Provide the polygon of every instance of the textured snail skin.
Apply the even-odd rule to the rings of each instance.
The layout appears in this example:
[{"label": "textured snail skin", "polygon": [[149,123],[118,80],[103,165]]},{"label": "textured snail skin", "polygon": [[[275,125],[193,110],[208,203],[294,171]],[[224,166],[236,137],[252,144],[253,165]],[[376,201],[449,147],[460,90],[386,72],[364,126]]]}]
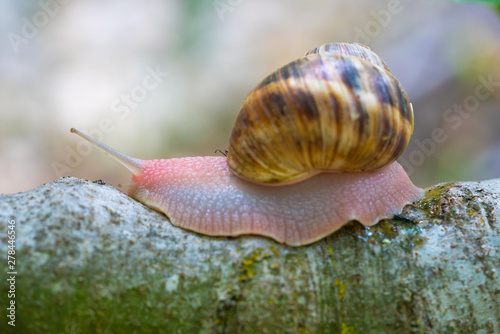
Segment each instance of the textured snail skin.
[{"label": "textured snail skin", "polygon": [[423,191],[413,185],[399,163],[393,163],[377,171],[370,173],[322,173],[297,184],[280,187],[267,187],[249,183],[234,175],[229,169],[225,157],[213,157],[209,156],[162,160],[141,161],[143,168],[141,174],[132,176],[132,185],[129,195],[150,207],[165,214],[174,225],[206,235],[217,236],[236,236],[248,234],[266,236],[288,245],[296,246],[309,244],[330,234],[351,220],[357,220],[367,226],[375,225],[380,219],[389,217],[400,212],[407,203],[422,196]]}]

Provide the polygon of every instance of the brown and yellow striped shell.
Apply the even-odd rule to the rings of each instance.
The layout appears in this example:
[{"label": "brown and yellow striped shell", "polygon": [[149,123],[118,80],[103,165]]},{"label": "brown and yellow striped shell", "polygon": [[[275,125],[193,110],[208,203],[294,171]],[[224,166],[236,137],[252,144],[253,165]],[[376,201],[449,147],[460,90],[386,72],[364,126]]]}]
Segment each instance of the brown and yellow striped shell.
[{"label": "brown and yellow striped shell", "polygon": [[245,99],[237,116],[230,138],[228,153],[228,165],[235,174],[253,182],[268,184],[284,184],[293,183],[321,172],[360,172],[376,170],[396,160],[405,149],[413,131],[413,112],[406,93],[399,82],[390,72],[386,64],[367,47],[353,43],[337,43],[323,45],[308,52],[302,57],[280,68],[262,81]]}]

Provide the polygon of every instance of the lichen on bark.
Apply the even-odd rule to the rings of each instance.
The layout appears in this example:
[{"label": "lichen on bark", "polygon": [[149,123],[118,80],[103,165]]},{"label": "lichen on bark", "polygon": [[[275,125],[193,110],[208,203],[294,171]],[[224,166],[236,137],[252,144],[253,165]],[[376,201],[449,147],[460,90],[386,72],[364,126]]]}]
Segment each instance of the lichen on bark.
[{"label": "lichen on bark", "polygon": [[[164,216],[146,207],[110,186],[70,177],[66,177],[24,193],[0,196],[0,230],[2,249],[7,249],[7,221],[16,220],[16,257],[18,274],[16,280],[16,332],[39,333],[158,333],[500,333],[500,179],[480,182],[442,184],[428,189],[423,199],[406,207],[401,215],[367,229],[354,221],[325,239],[305,247],[289,247],[261,237],[218,238],[206,237],[172,226]],[[4,319],[0,324],[0,332],[14,332]],[[5,306],[7,284],[4,279],[1,303]]]}]

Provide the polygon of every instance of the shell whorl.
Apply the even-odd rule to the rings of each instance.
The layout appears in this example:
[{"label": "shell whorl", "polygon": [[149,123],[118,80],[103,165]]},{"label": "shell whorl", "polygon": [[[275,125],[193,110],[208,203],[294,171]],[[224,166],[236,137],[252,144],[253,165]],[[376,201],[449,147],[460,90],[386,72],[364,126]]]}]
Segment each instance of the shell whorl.
[{"label": "shell whorl", "polygon": [[413,129],[413,114],[408,98],[399,81],[391,74],[383,61],[367,47],[352,43],[326,44],[310,51],[304,56],[282,67],[267,77],[247,96],[240,109],[231,134],[228,153],[228,165],[234,173],[252,182],[270,184],[284,184],[296,182],[321,172],[359,172],[376,170],[396,160],[406,148]]},{"label": "shell whorl", "polygon": [[373,64],[381,67],[390,72],[390,71],[386,63],[375,53],[368,47],[364,45],[358,43],[348,42],[343,43],[330,43],[322,45],[311,50],[306,53],[305,56],[316,54],[326,54],[324,53],[343,55],[356,57],[356,58],[365,60]]}]

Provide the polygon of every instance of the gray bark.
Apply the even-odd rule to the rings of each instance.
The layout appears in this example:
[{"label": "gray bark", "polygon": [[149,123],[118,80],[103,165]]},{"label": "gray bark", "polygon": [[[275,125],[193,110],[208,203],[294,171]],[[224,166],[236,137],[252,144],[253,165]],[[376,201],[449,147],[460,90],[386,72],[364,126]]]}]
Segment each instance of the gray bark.
[{"label": "gray bark", "polygon": [[[425,198],[406,207],[401,215],[368,229],[354,221],[330,236],[310,246],[294,248],[281,245],[262,237],[216,238],[203,236],[171,226],[163,215],[151,210],[110,186],[70,177],[66,177],[24,193],[0,196],[0,231],[2,252],[7,253],[8,222],[14,219],[16,235],[16,328],[9,326],[5,314],[0,322],[0,332],[33,333],[387,333],[500,333],[500,180],[478,182],[441,184],[427,190]],[[1,306],[6,314],[8,282],[2,278]],[[2,260],[2,273],[8,272],[7,261]]]}]

